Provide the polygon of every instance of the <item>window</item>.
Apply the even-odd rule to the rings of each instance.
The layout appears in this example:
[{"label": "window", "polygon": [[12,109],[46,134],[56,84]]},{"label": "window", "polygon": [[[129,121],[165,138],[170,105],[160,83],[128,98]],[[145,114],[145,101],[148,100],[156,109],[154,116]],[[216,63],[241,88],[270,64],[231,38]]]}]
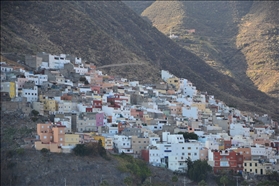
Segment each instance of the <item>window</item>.
[{"label": "window", "polygon": [[250,163],[250,166],[252,166],[252,163]]},{"label": "window", "polygon": [[191,153],[188,153],[188,156],[191,156]]},{"label": "window", "polygon": [[63,141],[63,138],[60,138],[60,141]]},{"label": "window", "polygon": [[181,148],[184,149],[184,147]]},{"label": "window", "polygon": [[245,164],[244,162],[244,166],[247,166],[246,162]]},{"label": "window", "polygon": [[255,166],[257,166],[257,163],[255,163]]},{"label": "window", "polygon": [[188,147],[188,149],[191,149],[191,147]]},{"label": "window", "polygon": [[46,137],[48,136],[44,136],[44,139],[48,138]]}]

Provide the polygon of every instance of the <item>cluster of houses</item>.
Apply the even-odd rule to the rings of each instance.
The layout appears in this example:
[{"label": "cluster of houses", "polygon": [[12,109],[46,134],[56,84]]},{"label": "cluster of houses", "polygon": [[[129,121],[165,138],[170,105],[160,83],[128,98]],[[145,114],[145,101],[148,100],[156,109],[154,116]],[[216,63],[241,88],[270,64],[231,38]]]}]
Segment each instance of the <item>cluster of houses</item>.
[{"label": "cluster of houses", "polygon": [[[185,171],[187,167],[186,159],[197,160],[206,160],[212,167],[215,173],[224,171],[245,172],[264,175],[271,171],[279,171],[279,137],[275,135],[275,131],[278,127],[278,123],[274,121],[267,115],[260,116],[256,114],[243,114],[240,110],[228,106],[223,102],[204,92],[198,91],[194,85],[187,79],[177,77],[165,70],[161,71],[162,83],[143,85],[136,81],[130,81],[124,78],[105,75],[91,63],[85,63],[79,58],[63,54],[58,56],[42,52],[34,56],[26,56],[25,63],[35,70],[29,71],[22,68],[10,67],[5,62],[1,62],[1,109],[6,112],[20,111],[25,117],[30,114],[33,109],[43,116],[49,116],[50,121],[37,124],[37,136],[33,146],[38,150],[46,148],[53,152],[70,152],[76,145],[101,140],[105,149],[119,153],[123,152],[141,158],[155,166],[162,166],[174,171]],[[199,139],[185,139],[181,133],[195,133]]]}]

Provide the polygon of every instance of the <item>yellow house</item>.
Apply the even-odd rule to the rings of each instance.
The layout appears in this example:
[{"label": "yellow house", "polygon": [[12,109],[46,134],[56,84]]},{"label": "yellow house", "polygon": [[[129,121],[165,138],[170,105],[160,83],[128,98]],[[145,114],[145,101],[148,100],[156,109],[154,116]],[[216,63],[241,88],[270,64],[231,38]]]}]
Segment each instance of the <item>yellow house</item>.
[{"label": "yellow house", "polygon": [[175,77],[172,77],[168,79],[167,80],[167,84],[173,85],[174,86],[176,91],[180,89],[180,79],[174,76]]},{"label": "yellow house", "polygon": [[65,134],[65,146],[74,146],[78,144],[79,144],[79,134]]},{"label": "yellow house", "polygon": [[13,82],[1,82],[1,92],[8,92],[10,97],[10,98],[14,98],[16,95],[16,84]]},{"label": "yellow house", "polygon": [[39,96],[39,101],[43,103],[44,103],[44,110],[47,111],[56,111],[56,101],[53,99],[49,99],[49,98],[42,95]]},{"label": "yellow house", "polygon": [[152,118],[147,114],[143,114],[143,121],[148,124],[150,124],[150,122],[154,119]]},{"label": "yellow house", "polygon": [[10,82],[10,90],[9,94],[10,92],[10,97],[13,98],[16,96],[16,86],[15,82]]},{"label": "yellow house", "polygon": [[105,147],[105,137],[103,136],[102,136],[97,135],[93,136],[93,139],[97,141],[101,140],[102,142],[102,146]]},{"label": "yellow house", "polygon": [[165,90],[159,89],[155,89],[159,92],[158,93],[162,94],[166,94],[167,91]]},{"label": "yellow house", "polygon": [[199,109],[197,110],[205,111],[206,107],[206,103],[192,103],[191,107],[192,105],[192,107],[196,107]]},{"label": "yellow house", "polygon": [[102,96],[98,95],[93,95],[93,99],[102,100]]},{"label": "yellow house", "polygon": [[244,160],[243,166],[244,168],[242,169],[246,172],[248,172],[261,175],[266,175],[269,170],[272,170],[272,163],[259,162],[258,160]]}]

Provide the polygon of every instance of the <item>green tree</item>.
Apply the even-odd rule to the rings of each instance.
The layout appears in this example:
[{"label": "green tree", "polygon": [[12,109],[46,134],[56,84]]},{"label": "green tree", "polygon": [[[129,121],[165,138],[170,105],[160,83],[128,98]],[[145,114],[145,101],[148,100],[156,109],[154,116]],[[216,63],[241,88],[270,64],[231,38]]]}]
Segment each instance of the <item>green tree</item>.
[{"label": "green tree", "polygon": [[209,165],[208,165],[207,161],[203,160],[197,160],[193,162],[192,162],[190,158],[189,157],[186,161],[188,170],[187,171],[187,175],[190,179],[194,181],[199,182],[202,180],[206,180],[208,172],[212,170],[211,166]]},{"label": "green tree", "polygon": [[279,175],[277,171],[271,171],[267,173],[268,177],[269,180],[274,181],[272,180],[279,182]]},{"label": "green tree", "polygon": [[38,116],[39,114],[40,113],[36,110],[32,110],[31,112],[34,116]]},{"label": "green tree", "polygon": [[178,177],[177,176],[173,176],[172,178],[172,182],[176,183],[178,181]]},{"label": "green tree", "polygon": [[42,150],[41,148],[41,152],[45,157],[46,155],[49,151],[49,149],[43,148]]},{"label": "green tree", "polygon": [[203,180],[201,180],[198,184],[198,186],[207,186],[207,183]]},{"label": "green tree", "polygon": [[183,134],[184,139],[186,140],[187,139],[191,139],[198,140],[198,135],[194,133],[182,132],[178,132],[178,134]]},{"label": "green tree", "polygon": [[102,155],[102,157],[105,156],[106,156],[106,151],[102,144],[102,140],[100,139],[99,138],[98,145],[98,151],[101,157]]},{"label": "green tree", "polygon": [[85,156],[86,154],[86,149],[85,144],[77,144],[73,149],[74,154],[80,156]]},{"label": "green tree", "polygon": [[79,80],[84,82],[85,80],[86,82],[86,79],[83,75],[82,78],[81,76]]},{"label": "green tree", "polygon": [[229,181],[227,176],[225,175],[223,175],[220,179],[220,183],[221,183],[225,186]]},{"label": "green tree", "polygon": [[86,85],[90,84],[89,83],[88,80],[85,80],[84,83]]},{"label": "green tree", "polygon": [[130,172],[133,176],[134,180],[135,180],[141,184],[145,181],[147,177],[151,176],[151,172],[147,165],[147,163],[142,160],[133,158],[133,157],[124,153],[123,153],[118,156],[126,161],[125,165],[126,166],[120,169],[127,172]]}]

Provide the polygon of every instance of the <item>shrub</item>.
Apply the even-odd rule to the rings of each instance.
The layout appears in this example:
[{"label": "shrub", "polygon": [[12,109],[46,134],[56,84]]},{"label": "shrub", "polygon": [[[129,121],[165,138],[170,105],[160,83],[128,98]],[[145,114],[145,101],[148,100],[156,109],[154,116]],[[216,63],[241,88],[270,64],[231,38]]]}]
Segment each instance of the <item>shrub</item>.
[{"label": "shrub", "polygon": [[39,112],[35,110],[32,110],[31,113],[35,116],[39,115]]},{"label": "shrub", "polygon": [[41,148],[41,153],[45,154],[49,152],[49,150],[45,148],[43,148],[42,150]]}]

